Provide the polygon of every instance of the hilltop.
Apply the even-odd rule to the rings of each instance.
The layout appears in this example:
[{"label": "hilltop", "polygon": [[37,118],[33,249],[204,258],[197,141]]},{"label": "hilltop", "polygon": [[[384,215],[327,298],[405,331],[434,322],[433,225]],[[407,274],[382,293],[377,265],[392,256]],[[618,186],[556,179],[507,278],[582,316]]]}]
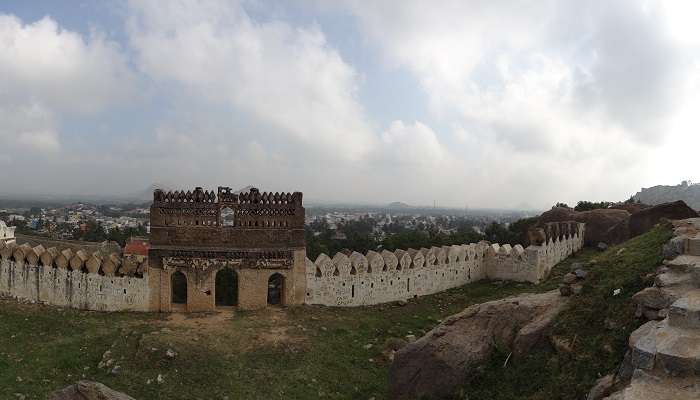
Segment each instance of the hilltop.
[{"label": "hilltop", "polygon": [[700,210],[700,184],[694,184],[689,181],[685,181],[680,184],[675,186],[659,185],[648,188],[643,188],[633,196],[633,199],[645,204],[654,205],[681,200],[685,202],[692,208],[696,210]]}]

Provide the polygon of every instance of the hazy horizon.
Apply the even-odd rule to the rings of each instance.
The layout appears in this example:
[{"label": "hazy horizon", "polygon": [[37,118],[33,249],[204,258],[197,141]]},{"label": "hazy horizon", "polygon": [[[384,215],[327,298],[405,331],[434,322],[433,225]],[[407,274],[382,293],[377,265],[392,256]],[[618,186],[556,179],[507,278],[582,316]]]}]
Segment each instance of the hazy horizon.
[{"label": "hazy horizon", "polygon": [[0,4],[0,166],[0,196],[126,197],[160,181],[178,189],[255,186],[266,191],[303,191],[308,202],[378,205],[398,201],[413,205],[465,208],[518,209],[519,204],[543,210],[557,202],[622,201],[645,187],[698,179],[697,159],[700,93],[700,3],[689,1],[541,1],[537,2],[447,1],[439,4],[422,1],[200,1],[9,1]]}]

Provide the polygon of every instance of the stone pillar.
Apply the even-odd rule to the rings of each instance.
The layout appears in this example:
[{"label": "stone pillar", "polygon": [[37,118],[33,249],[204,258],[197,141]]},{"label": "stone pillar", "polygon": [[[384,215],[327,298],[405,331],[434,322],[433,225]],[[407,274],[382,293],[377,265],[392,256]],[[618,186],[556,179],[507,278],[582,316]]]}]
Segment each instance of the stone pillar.
[{"label": "stone pillar", "polygon": [[148,277],[149,294],[148,301],[148,311],[161,311],[161,290],[162,286],[161,279],[161,275],[166,273],[158,268],[147,267],[144,273],[144,277]]},{"label": "stone pillar", "polygon": [[304,248],[293,252],[293,267],[290,275],[292,279],[287,279],[293,282],[293,290],[285,290],[285,295],[286,297],[285,304],[290,305],[294,305],[303,304],[306,296],[306,252]]},{"label": "stone pillar", "polygon": [[200,271],[190,270],[186,272],[188,285],[187,312],[200,312],[215,311],[215,298],[214,293],[215,287],[214,274],[211,270],[205,271]]},{"label": "stone pillar", "polygon": [[[240,269],[238,272],[238,292],[239,300],[238,304],[240,309],[247,310],[251,310],[263,308],[267,305],[267,288],[269,276],[276,272],[275,270],[261,269]],[[287,284],[286,279],[284,284]]]}]

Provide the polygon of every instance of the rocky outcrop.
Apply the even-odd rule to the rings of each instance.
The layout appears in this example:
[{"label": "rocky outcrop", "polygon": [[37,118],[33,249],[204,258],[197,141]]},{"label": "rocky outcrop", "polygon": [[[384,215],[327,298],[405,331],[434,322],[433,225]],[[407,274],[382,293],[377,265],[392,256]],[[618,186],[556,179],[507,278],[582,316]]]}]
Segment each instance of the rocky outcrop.
[{"label": "rocky outcrop", "polygon": [[601,242],[611,245],[621,243],[629,239],[629,234],[626,228],[630,215],[627,211],[616,209],[597,209],[595,210],[581,212],[574,214],[574,220],[581,222],[585,222],[587,228],[585,240],[587,245],[596,245]]},{"label": "rocky outcrop", "polygon": [[619,382],[629,381],[630,385],[607,398],[611,400],[645,400],[696,399],[700,398],[700,245],[700,222],[700,218],[674,222],[674,237],[670,243],[681,255],[671,260],[666,260],[655,278],[653,287],[646,288],[632,297],[638,305],[638,315],[651,320],[632,333],[629,339],[629,350],[617,376]]},{"label": "rocky outcrop", "polygon": [[605,400],[697,400],[700,396],[700,388],[695,381],[695,379],[687,377],[683,378],[676,378],[663,376],[659,376],[640,370],[636,370],[629,386],[605,398]]},{"label": "rocky outcrop", "polygon": [[512,351],[514,357],[525,354],[532,348],[539,345],[547,345],[549,329],[553,320],[563,308],[567,300],[556,290],[541,294],[528,294],[471,306],[460,313],[450,317],[422,338],[404,347],[396,354],[389,373],[390,397],[394,399],[442,398],[452,395],[463,384],[467,374],[491,356],[496,346]]},{"label": "rocky outcrop", "polygon": [[[678,220],[697,217],[697,213],[681,201],[646,208],[636,207],[597,209],[588,211],[578,212],[569,208],[555,207],[538,217],[537,227],[549,222],[574,221],[586,223],[585,245],[590,246],[595,246],[599,243],[610,245],[618,244],[648,231],[656,225],[663,218],[671,220]],[[636,211],[632,215],[628,210]]]},{"label": "rocky outcrop", "polygon": [[538,224],[542,224],[551,222],[555,222],[570,221],[574,220],[574,215],[578,213],[571,208],[563,207],[553,207],[553,208],[541,214],[538,218]]},{"label": "rocky outcrop", "polygon": [[640,235],[650,230],[654,226],[663,218],[671,220],[679,220],[698,217],[698,213],[692,209],[684,201],[675,201],[677,202],[666,203],[658,205],[642,210],[631,215],[629,222],[629,230],[632,237]]},{"label": "rocky outcrop", "polygon": [[573,209],[561,207],[555,207],[540,216],[537,221],[536,226],[542,226],[547,223],[552,222],[574,221],[586,223],[585,245],[590,246],[594,246],[601,242],[609,244],[617,244],[626,241],[629,237],[628,221],[629,223],[630,213],[624,210],[616,209],[599,209],[581,212],[574,211]]},{"label": "rocky outcrop", "polygon": [[123,393],[113,390],[101,383],[90,381],[80,381],[75,384],[69,386],[65,388],[52,393],[48,396],[48,400],[135,400],[135,399]]},{"label": "rocky outcrop", "polygon": [[679,200],[683,200],[691,207],[700,211],[700,184],[693,184],[689,182],[684,182],[679,185],[673,186],[666,186],[662,185],[649,188],[644,188],[633,196],[634,199],[646,204],[655,205]]}]

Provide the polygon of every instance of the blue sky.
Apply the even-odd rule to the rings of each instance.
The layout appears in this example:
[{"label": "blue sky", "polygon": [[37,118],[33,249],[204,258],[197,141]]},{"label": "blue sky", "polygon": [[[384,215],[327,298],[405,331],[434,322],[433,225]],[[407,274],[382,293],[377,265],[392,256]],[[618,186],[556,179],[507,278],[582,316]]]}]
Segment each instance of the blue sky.
[{"label": "blue sky", "polygon": [[137,192],[155,182],[177,187],[258,185],[263,190],[301,190],[314,201],[381,203],[393,201],[475,207],[546,207],[558,201],[623,200],[643,186],[697,179],[697,110],[700,105],[700,32],[696,25],[700,7],[691,1],[446,1],[439,4],[423,1],[141,1],[6,1],[0,4],[0,140],[9,144],[0,149],[0,167],[13,173],[0,176],[4,194],[123,194]]}]

